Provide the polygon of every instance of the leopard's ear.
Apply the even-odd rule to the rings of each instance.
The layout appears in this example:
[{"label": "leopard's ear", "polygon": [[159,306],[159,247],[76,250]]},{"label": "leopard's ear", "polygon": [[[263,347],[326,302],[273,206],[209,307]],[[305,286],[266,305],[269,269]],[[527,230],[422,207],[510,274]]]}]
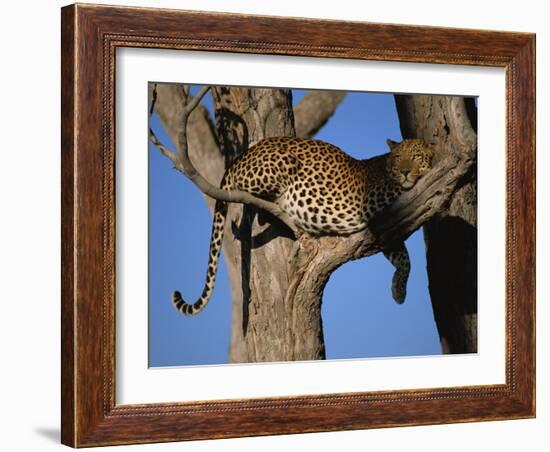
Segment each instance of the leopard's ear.
[{"label": "leopard's ear", "polygon": [[389,146],[391,151],[392,151],[401,143],[392,140],[388,138],[386,142],[387,142],[388,146]]}]

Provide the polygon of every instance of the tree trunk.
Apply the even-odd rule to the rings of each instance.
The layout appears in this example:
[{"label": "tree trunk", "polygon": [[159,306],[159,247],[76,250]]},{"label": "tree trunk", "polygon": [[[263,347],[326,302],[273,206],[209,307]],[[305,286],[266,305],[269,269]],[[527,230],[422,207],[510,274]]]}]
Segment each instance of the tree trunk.
[{"label": "tree trunk", "polygon": [[[429,288],[435,319],[444,353],[477,353],[477,186],[475,176],[476,172],[474,164],[469,175],[453,195],[447,205],[424,225],[424,236],[426,245],[427,265]],[[476,109],[473,98],[467,99],[445,96],[423,96],[395,95],[403,138],[420,138],[426,141],[439,143],[444,153],[455,155],[463,152],[464,148],[477,150],[476,117]]]},{"label": "tree trunk", "polygon": [[[324,347],[320,311],[320,305],[297,309],[292,298],[287,296],[294,271],[291,256],[294,240],[285,225],[250,206],[231,205],[231,216],[233,220],[232,235],[240,248],[238,263],[241,270],[237,279],[231,283],[240,288],[240,294],[234,294],[232,312],[232,333],[229,358],[230,362],[260,362],[289,361],[297,359],[324,359]],[[290,92],[283,90],[218,87],[213,92],[218,132],[222,151],[226,158],[226,165],[231,164],[235,157],[263,138],[278,136],[295,136],[294,121]],[[292,331],[299,335],[300,340],[292,340],[289,336]],[[303,328],[297,329],[291,324],[296,320]]]}]

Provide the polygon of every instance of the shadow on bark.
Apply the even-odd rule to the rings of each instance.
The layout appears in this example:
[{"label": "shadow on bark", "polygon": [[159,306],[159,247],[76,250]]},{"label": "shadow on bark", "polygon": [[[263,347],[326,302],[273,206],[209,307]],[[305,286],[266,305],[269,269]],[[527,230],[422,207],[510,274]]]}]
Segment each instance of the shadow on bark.
[{"label": "shadow on bark", "polygon": [[[291,230],[277,218],[267,212],[263,212],[252,206],[244,206],[242,218],[239,225],[232,221],[231,227],[232,233],[235,239],[240,243],[241,251],[241,285],[243,297],[242,312],[242,327],[243,335],[246,336],[248,328],[249,314],[249,308],[251,292],[250,285],[250,263],[252,250],[260,248],[274,240],[282,237],[294,240],[294,236]],[[259,226],[265,226],[265,228],[254,235],[252,229],[255,219]]]},{"label": "shadow on bark", "polygon": [[[429,238],[427,242],[427,267],[429,282],[429,289],[432,300],[440,301],[433,303],[434,315],[440,337],[443,353],[477,353],[477,228],[458,217],[448,216],[441,218],[434,218],[424,226],[426,233]],[[454,279],[448,276],[454,274]]]}]

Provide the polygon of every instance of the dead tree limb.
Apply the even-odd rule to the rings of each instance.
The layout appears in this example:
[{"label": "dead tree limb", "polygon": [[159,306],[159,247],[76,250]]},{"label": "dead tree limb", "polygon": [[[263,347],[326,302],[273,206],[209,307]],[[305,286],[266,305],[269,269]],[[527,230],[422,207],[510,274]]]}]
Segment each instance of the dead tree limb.
[{"label": "dead tree limb", "polygon": [[326,123],[334,113],[339,105],[346,96],[346,92],[340,91],[309,91],[294,109],[294,113],[296,133],[296,137],[307,138],[312,138]]}]

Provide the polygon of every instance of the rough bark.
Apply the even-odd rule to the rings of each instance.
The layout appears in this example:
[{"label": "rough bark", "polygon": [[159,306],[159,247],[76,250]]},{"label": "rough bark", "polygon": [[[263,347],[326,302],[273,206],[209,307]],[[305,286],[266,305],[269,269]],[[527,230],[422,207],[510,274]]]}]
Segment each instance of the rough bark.
[{"label": "rough bark", "polygon": [[[233,284],[240,288],[240,294],[234,294],[232,313],[232,333],[229,358],[230,362],[290,361],[293,352],[291,344],[286,338],[290,327],[289,322],[293,308],[285,298],[290,282],[292,271],[289,257],[293,241],[287,228],[271,217],[267,222],[266,214],[251,206],[232,205],[231,209],[233,218],[232,236],[240,248],[239,263],[241,269],[239,277]],[[264,138],[275,136],[291,136],[295,134],[293,113],[289,92],[282,90],[217,87],[213,92],[218,131],[222,152],[226,156],[226,166],[250,146]],[[309,359],[319,359],[323,356],[314,356]]]},{"label": "rough bark", "polygon": [[[430,296],[442,347],[443,353],[477,353],[477,190],[474,164],[466,177],[441,211],[424,225]],[[403,138],[421,138],[429,142],[437,142],[445,155],[456,156],[477,150],[476,111],[473,99],[444,96],[396,96],[396,102]]]}]

